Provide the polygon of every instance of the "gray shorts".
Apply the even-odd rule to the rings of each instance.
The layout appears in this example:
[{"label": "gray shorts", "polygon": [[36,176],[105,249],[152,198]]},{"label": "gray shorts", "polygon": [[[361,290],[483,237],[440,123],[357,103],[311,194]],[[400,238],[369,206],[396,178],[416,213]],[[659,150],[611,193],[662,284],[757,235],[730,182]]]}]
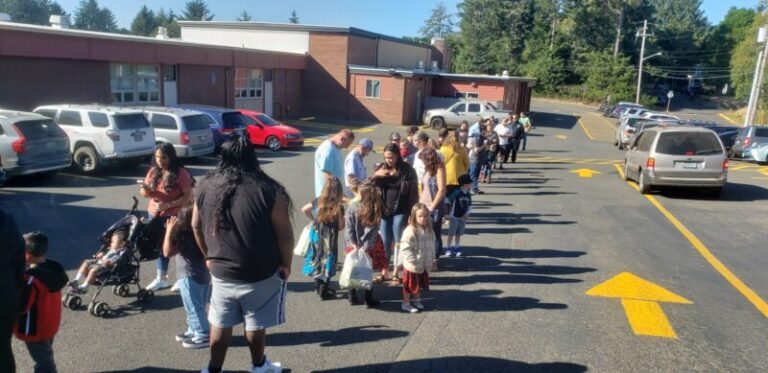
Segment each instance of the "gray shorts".
[{"label": "gray shorts", "polygon": [[462,220],[455,218],[450,218],[449,223],[448,236],[462,236],[464,233],[466,222]]},{"label": "gray shorts", "polygon": [[229,328],[244,322],[246,331],[257,331],[285,323],[285,304],[286,282],[281,279],[280,275],[277,273],[271,277],[255,283],[241,283],[225,281],[211,276],[212,291],[211,295],[208,320],[214,328]]}]

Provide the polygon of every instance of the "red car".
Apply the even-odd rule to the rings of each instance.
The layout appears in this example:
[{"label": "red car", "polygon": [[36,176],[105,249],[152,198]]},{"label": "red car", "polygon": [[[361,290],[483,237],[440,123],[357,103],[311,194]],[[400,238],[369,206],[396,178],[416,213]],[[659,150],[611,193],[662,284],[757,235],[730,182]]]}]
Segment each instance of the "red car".
[{"label": "red car", "polygon": [[240,110],[240,112],[250,120],[247,126],[247,130],[250,141],[256,145],[263,145],[275,152],[281,148],[300,147],[304,145],[304,139],[301,131],[293,127],[280,123],[266,114],[260,112],[249,110]]}]

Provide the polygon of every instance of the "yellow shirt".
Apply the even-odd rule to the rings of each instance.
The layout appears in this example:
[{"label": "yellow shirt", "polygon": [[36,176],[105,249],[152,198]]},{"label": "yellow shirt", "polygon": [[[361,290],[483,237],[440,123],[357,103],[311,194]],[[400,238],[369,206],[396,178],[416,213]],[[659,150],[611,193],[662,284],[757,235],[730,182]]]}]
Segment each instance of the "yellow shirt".
[{"label": "yellow shirt", "polygon": [[444,158],[446,170],[446,185],[459,185],[458,178],[463,175],[467,174],[469,169],[469,159],[467,151],[465,148],[460,148],[456,152],[452,147],[446,146],[441,146],[440,151]]}]

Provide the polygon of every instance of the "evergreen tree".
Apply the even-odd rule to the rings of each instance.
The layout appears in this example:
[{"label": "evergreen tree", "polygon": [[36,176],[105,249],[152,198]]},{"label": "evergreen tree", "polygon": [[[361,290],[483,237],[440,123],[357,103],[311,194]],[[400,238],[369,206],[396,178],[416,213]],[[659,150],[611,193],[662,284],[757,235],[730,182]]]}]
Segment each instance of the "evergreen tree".
[{"label": "evergreen tree", "polygon": [[42,25],[49,25],[49,20],[51,15],[67,15],[57,2],[51,2],[47,0],[0,0],[0,12],[9,14],[11,18],[14,22]]},{"label": "evergreen tree", "polygon": [[143,6],[138,13],[134,19],[131,24],[131,32],[134,34],[144,36],[153,36],[156,32],[158,26],[158,22],[156,17],[153,11],[148,9],[146,6]]},{"label": "evergreen tree", "polygon": [[181,20],[196,21],[211,21],[214,17],[214,15],[210,13],[210,11],[207,5],[204,0],[188,0],[185,5],[185,9],[182,13]]},{"label": "evergreen tree", "polygon": [[431,14],[419,31],[421,36],[428,39],[438,38],[442,38],[453,31],[455,25],[452,14],[449,13],[444,3],[442,1],[436,5]]},{"label": "evergreen tree", "polygon": [[177,22],[177,17],[172,9],[167,14],[162,7],[158,12],[156,16],[156,25],[166,27],[169,37],[174,38],[180,38],[180,28]]},{"label": "evergreen tree", "polygon": [[289,22],[293,24],[298,24],[299,22],[299,18],[295,10],[293,10],[289,19]]},{"label": "evergreen tree", "polygon": [[244,22],[248,22],[252,21],[252,18],[250,14],[248,14],[246,10],[243,10],[240,16],[236,18],[237,21]]},{"label": "evergreen tree", "polygon": [[118,30],[113,13],[107,8],[100,8],[96,0],[81,0],[78,7],[75,11],[75,16],[74,27],[78,29],[94,31],[110,32],[114,32]]}]

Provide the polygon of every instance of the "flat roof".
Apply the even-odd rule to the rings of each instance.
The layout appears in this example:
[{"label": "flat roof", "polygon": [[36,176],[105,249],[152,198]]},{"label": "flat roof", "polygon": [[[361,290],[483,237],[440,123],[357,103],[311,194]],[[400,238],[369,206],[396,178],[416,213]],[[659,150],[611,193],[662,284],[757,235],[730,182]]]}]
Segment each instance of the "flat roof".
[{"label": "flat roof", "polygon": [[294,31],[324,33],[338,33],[349,34],[377,39],[376,38],[420,47],[427,48],[431,48],[431,45],[411,41],[400,38],[373,32],[353,27],[347,27],[285,23],[279,23],[251,21],[178,21],[179,26],[189,26],[207,28],[256,29],[280,31]]},{"label": "flat roof", "polygon": [[450,73],[438,70],[412,69],[377,67],[350,64],[348,67],[350,72],[354,73],[387,76],[397,75],[405,77],[422,76],[434,76],[448,79],[463,80],[507,81],[522,81],[531,83],[535,83],[538,79],[531,77],[526,77],[471,74],[462,74]]},{"label": "flat roof", "polygon": [[71,29],[54,28],[54,27],[11,22],[4,21],[0,21],[0,30],[23,31],[33,32],[37,33],[101,39],[126,41],[147,43],[154,44],[161,44],[191,47],[201,47],[214,49],[227,50],[248,51],[297,56],[306,56],[302,53],[277,52],[269,50],[265,50],[227,46],[188,41],[176,38],[162,39],[154,37],[148,37],[124,34]]}]

